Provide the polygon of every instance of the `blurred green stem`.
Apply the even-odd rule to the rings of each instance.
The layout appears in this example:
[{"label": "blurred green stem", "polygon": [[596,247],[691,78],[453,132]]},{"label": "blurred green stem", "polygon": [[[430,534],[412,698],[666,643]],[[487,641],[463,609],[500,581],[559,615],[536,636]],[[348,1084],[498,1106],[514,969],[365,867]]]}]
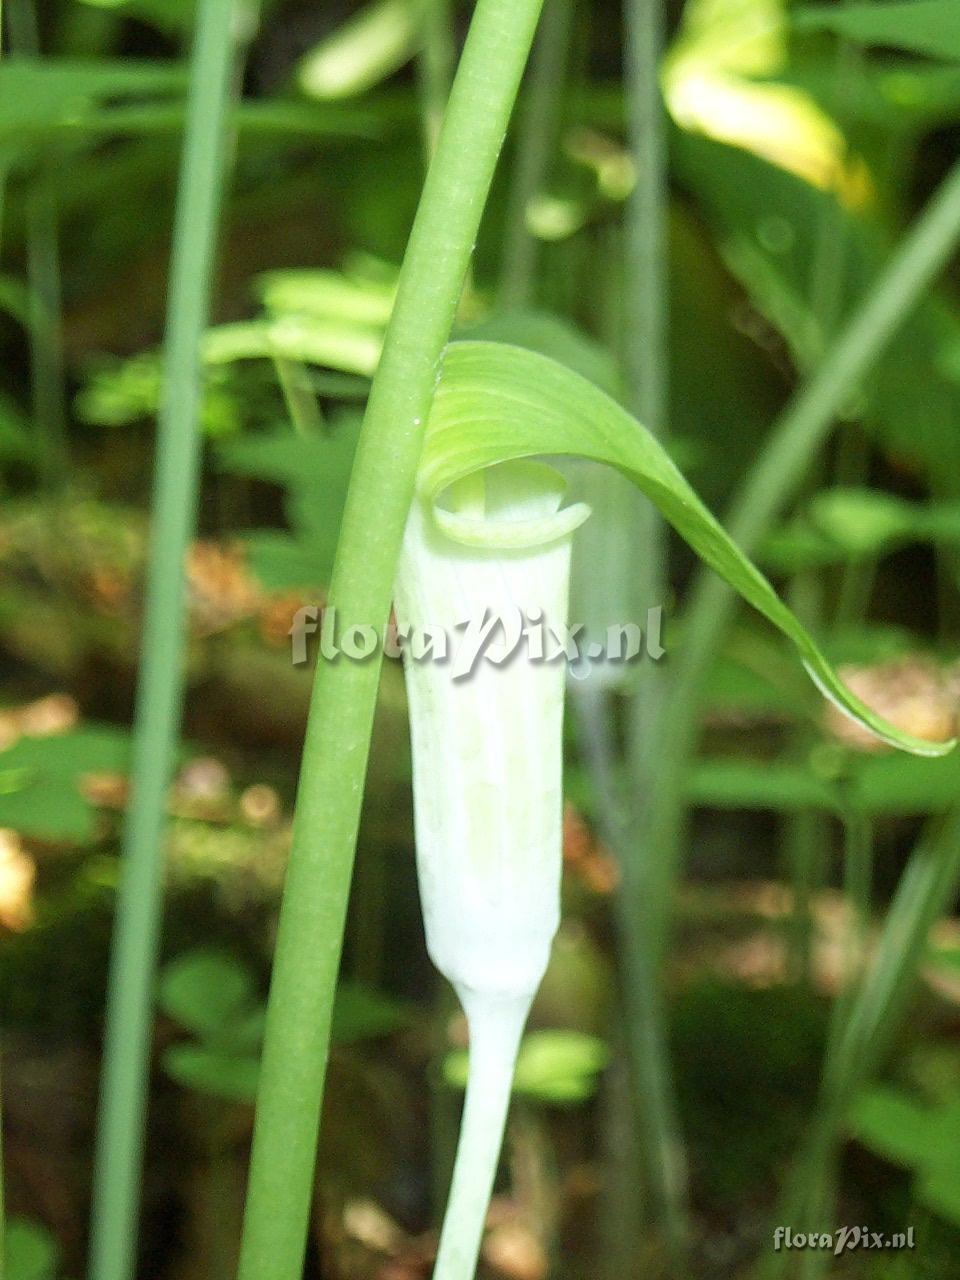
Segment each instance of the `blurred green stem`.
[{"label": "blurred green stem", "polygon": [[435,152],[452,79],[455,56],[453,25],[453,0],[425,0],[421,20],[421,46],[418,58],[418,73],[422,106],[425,152],[428,164]]},{"label": "blurred green stem", "polygon": [[[616,900],[627,1040],[640,1123],[641,1151],[651,1206],[663,1229],[672,1258],[674,1275],[681,1271],[688,1232],[685,1159],[672,1094],[662,951],[652,945],[658,934],[650,917],[649,874],[659,855],[652,821],[660,768],[660,741],[668,695],[666,669],[649,660],[639,663],[627,721],[628,770],[634,801],[629,823],[619,843],[621,878]],[[627,208],[625,235],[624,365],[630,406],[649,430],[662,437],[667,431],[669,385],[668,317],[669,297],[668,193],[665,115],[658,77],[664,39],[664,15],[661,0],[625,0],[625,85],[629,138],[638,178]],[[666,528],[652,502],[636,498],[633,536],[636,549],[637,595],[643,609],[664,603],[668,589]]]},{"label": "blurred green stem", "polygon": [[[909,230],[876,282],[852,314],[821,365],[790,402],[774,426],[762,452],[733,503],[724,524],[747,555],[754,551],[798,486],[810,462],[832,427],[836,414],[950,256],[960,236],[960,164],[956,164]],[[685,612],[684,645],[673,663],[670,714],[663,722],[659,750],[658,786],[653,798],[656,859],[651,864],[651,927],[657,935],[653,944],[659,954],[666,945],[684,834],[686,808],[684,794],[688,762],[695,747],[703,681],[721,644],[732,613],[733,596],[724,583],[703,568],[697,573]]]},{"label": "blurred green stem", "polygon": [[516,148],[507,201],[498,301],[502,310],[520,309],[532,303],[539,243],[528,226],[528,208],[543,186],[557,143],[573,18],[574,0],[545,0],[543,20],[533,52],[528,86],[519,115]]},{"label": "blurred green stem", "polygon": [[194,526],[200,456],[199,425],[201,394],[199,342],[207,321],[223,177],[226,131],[234,69],[237,8],[226,0],[200,0],[192,59],[187,120],[178,191],[164,357],[164,391],[158,424],[147,595],[131,767],[133,798],[127,817],[107,998],[102,1089],[95,1162],[90,1268],[91,1280],[127,1280],[134,1273],[149,1068],[154,972],[161,913],[166,792],[173,765],[181,713],[185,632],[184,557]]},{"label": "blurred green stem", "polygon": [[[380,364],[372,384],[347,499],[329,598],[343,627],[362,622],[381,630],[389,614],[399,549],[413,492],[424,428],[492,177],[537,23],[541,0],[478,0],[408,244]],[[299,1280],[309,1216],[332,1009],[380,668],[380,656],[366,663],[319,663],[305,740],[289,867],[281,910],[263,1054],[240,1267],[240,1280]]]},{"label": "blurred green stem", "polygon": [[[33,419],[39,442],[38,454],[42,476],[49,492],[61,489],[67,477],[66,392],[62,326],[62,310],[57,197],[57,174],[53,156],[42,153],[37,171],[31,178],[25,210],[28,290],[28,326]],[[6,18],[11,53],[35,57],[39,54],[39,37],[34,0],[8,0]]]}]

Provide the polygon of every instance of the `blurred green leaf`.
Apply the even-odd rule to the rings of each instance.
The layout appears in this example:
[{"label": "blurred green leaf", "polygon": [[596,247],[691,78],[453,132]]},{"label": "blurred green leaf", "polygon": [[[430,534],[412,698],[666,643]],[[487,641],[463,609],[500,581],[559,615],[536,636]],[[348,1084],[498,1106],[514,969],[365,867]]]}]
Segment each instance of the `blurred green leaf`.
[{"label": "blurred green leaf", "polygon": [[181,1043],[168,1047],[163,1054],[163,1067],[173,1080],[187,1088],[230,1101],[251,1102],[255,1099],[259,1070],[259,1057],[255,1055],[238,1055],[208,1047],[202,1044]]},{"label": "blurred green leaf", "polygon": [[291,314],[330,320],[342,320],[382,330],[386,325],[392,311],[395,293],[395,282],[374,277],[327,270],[287,270],[267,273],[259,277],[257,288],[264,306],[268,311],[278,316]]},{"label": "blurred green leaf", "polygon": [[129,59],[85,61],[45,57],[41,59],[17,55],[5,55],[0,65],[0,139],[22,144],[32,132],[45,130],[56,124],[66,124],[92,107],[103,107],[108,103],[118,106],[145,99],[183,94],[186,86],[186,70],[177,63]]},{"label": "blurred green leaf", "polygon": [[[951,1168],[932,1168],[923,1172],[917,1182],[916,1193],[918,1200],[935,1213],[960,1227],[960,1154],[955,1163]],[[960,1147],[960,1134],[955,1136]]]},{"label": "blurred green leaf", "polygon": [[954,971],[960,976],[960,947],[935,947],[931,949],[930,958],[931,964],[943,967],[949,970]]},{"label": "blurred green leaf", "polygon": [[241,360],[279,357],[349,373],[371,376],[379,361],[383,337],[379,329],[343,319],[324,320],[309,316],[290,314],[277,319],[236,322],[208,330],[204,337],[202,351],[207,365],[226,364]]},{"label": "blurred green leaf", "polygon": [[[812,808],[839,813],[844,798],[812,768],[770,760],[734,760],[709,758],[698,761],[690,771],[686,792],[692,804],[723,809],[751,809],[789,812]],[[843,754],[841,770],[851,797],[861,812],[873,816],[943,813],[954,803],[960,788],[960,760],[955,755],[932,761],[900,754]]]},{"label": "blurred green leaf", "polygon": [[88,724],[82,728],[49,737],[24,737],[0,753],[0,775],[5,780],[0,787],[0,824],[37,839],[85,841],[93,835],[96,809],[85,799],[80,789],[81,778],[85,773],[123,771],[127,765],[129,753],[129,735],[124,730]]},{"label": "blurred green leaf", "polygon": [[860,1096],[851,1111],[850,1128],[854,1136],[865,1145],[887,1159],[908,1167],[919,1167],[934,1158],[934,1153],[943,1146],[943,1134],[936,1112],[893,1088],[878,1087]]},{"label": "blurred green leaf", "polygon": [[6,1223],[4,1265],[0,1270],[5,1280],[56,1280],[60,1263],[60,1250],[55,1238],[44,1226],[24,1218],[13,1216]]},{"label": "blurred green leaf", "polygon": [[[856,789],[857,804],[866,812],[873,814],[911,814],[944,812],[955,802],[960,790],[960,762],[955,756],[924,762],[901,755],[857,755],[849,763],[851,780]],[[917,763],[929,766],[916,768]]]},{"label": "blurred green leaf", "polygon": [[[598,1038],[576,1031],[557,1029],[531,1032],[523,1038],[518,1057],[513,1087],[515,1092],[544,1103],[560,1105],[569,1105],[587,1100],[595,1092],[599,1073],[605,1068],[609,1055],[605,1044]],[[453,1087],[465,1088],[469,1061],[468,1052],[459,1051],[446,1055],[443,1066],[444,1079]]]},{"label": "blurred green leaf", "polygon": [[[749,153],[689,134],[678,134],[675,149],[678,177],[695,195],[715,234],[727,266],[749,291],[754,306],[786,340],[801,371],[813,369],[827,340],[810,302],[810,272],[817,253],[817,229],[827,221],[838,225],[838,254],[844,263],[837,312],[846,316],[855,299],[864,295],[889,253],[890,237],[878,219],[852,215],[834,204],[836,197]],[[895,337],[849,404],[844,415],[861,423],[899,464],[921,464],[937,497],[960,495],[960,387],[942,375],[943,352],[953,345],[960,346],[960,322],[954,308],[938,291],[931,291],[901,324]]]},{"label": "blurred green leaf", "polygon": [[[330,433],[306,436],[285,428],[239,436],[223,441],[217,448],[217,461],[222,470],[270,481],[287,489],[286,512],[295,534],[295,545],[301,549],[297,554],[289,544],[281,544],[268,531],[255,535],[267,574],[285,580],[285,586],[314,587],[328,583],[360,424],[358,414],[342,415]],[[303,572],[299,580],[295,577],[298,563]]]},{"label": "blurred green leaf", "polygon": [[419,42],[419,0],[374,0],[311,50],[302,60],[298,74],[298,82],[306,95],[325,100],[342,98],[363,92],[390,76],[414,56]]},{"label": "blurred green leaf", "polygon": [[960,59],[960,9],[954,0],[897,0],[891,3],[848,3],[826,7],[801,7],[792,11],[792,19],[798,28],[829,30],[865,45],[881,45],[949,59]]},{"label": "blurred green leaf", "polygon": [[253,976],[247,966],[227,952],[199,949],[180,956],[166,965],[160,975],[157,998],[160,1006],[167,1015],[202,1038],[215,1037],[230,1024],[248,1016],[255,1001],[256,988]]},{"label": "blurred green leaf", "polygon": [[815,496],[810,505],[810,516],[815,526],[849,555],[856,557],[874,554],[890,544],[916,534],[918,526],[913,505],[891,495],[865,488],[845,488],[825,491]]},{"label": "blurred green leaf", "polygon": [[195,13],[195,6],[191,0],[82,0],[83,3],[96,8],[114,11],[119,15],[140,19],[169,34],[180,35],[187,33],[192,29]]},{"label": "blurred green leaf", "polygon": [[388,1034],[407,1024],[409,1020],[409,1012],[403,1005],[371,988],[358,983],[344,982],[338,986],[335,998],[331,1030],[331,1040],[337,1044],[344,1044]]},{"label": "blurred green leaf", "polygon": [[251,571],[261,584],[269,590],[280,591],[321,586],[328,576],[329,560],[323,561],[311,551],[310,546],[290,534],[277,530],[265,529],[242,535],[241,540],[246,550],[246,559]]},{"label": "blurred green leaf", "polygon": [[705,760],[697,763],[690,772],[686,795],[693,804],[720,809],[759,809],[777,812],[797,812],[809,809],[837,811],[840,797],[823,782],[801,767],[770,761],[745,761]]},{"label": "blurred green leaf", "polygon": [[925,1106],[892,1088],[881,1087],[866,1092],[855,1102],[850,1119],[851,1132],[865,1145],[886,1159],[916,1171],[915,1195],[931,1210],[949,1220],[960,1224],[960,1096],[936,1107]]}]

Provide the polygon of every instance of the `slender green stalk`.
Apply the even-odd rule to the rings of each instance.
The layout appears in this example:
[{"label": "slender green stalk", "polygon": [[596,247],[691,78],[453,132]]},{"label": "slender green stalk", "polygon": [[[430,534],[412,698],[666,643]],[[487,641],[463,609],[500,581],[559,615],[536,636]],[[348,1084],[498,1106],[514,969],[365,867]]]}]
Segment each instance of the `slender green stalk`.
[{"label": "slender green stalk", "polygon": [[[62,309],[58,221],[56,194],[56,169],[51,156],[40,157],[39,170],[32,180],[26,203],[26,246],[29,293],[28,310],[32,411],[39,442],[39,457],[42,474],[48,490],[61,488],[67,473],[65,368],[61,315]],[[11,0],[6,11],[11,53],[32,56],[39,54],[39,37],[34,0]]]},{"label": "slender green stalk", "polygon": [[[649,944],[657,937],[649,922],[648,872],[656,857],[653,801],[658,785],[661,728],[668,696],[666,670],[654,662],[640,663],[628,721],[629,772],[635,798],[630,826],[620,841],[621,882],[617,897],[619,941],[624,977],[626,1031],[640,1116],[641,1144],[650,1199],[666,1233],[676,1271],[681,1265],[687,1231],[685,1162],[672,1093],[663,991],[662,956]],[[627,209],[625,277],[625,367],[629,398],[636,415],[654,434],[666,435],[668,410],[668,192],[664,109],[659,83],[664,17],[661,0],[625,0],[625,84],[630,142],[639,177]],[[668,588],[666,528],[654,505],[639,498],[634,525],[639,599],[646,608],[663,602]]]},{"label": "slender green stalk", "polygon": [[103,1079],[96,1156],[90,1270],[91,1280],[125,1280],[133,1274],[149,1068],[152,993],[161,910],[166,787],[171,774],[181,714],[185,620],[183,563],[194,524],[200,453],[198,425],[201,390],[199,341],[207,320],[223,178],[226,128],[234,69],[235,5],[224,0],[200,0],[193,53],[186,132],[181,166],[166,333],[164,394],[158,424],[152,534],[132,765],[133,798],[127,822],[107,999]]},{"label": "slender green stalk", "polygon": [[[754,550],[799,484],[809,462],[829,432],[836,414],[873,364],[897,328],[944,265],[960,237],[960,163],[952,169],[899,246],[887,266],[844,327],[821,366],[787,406],[731,508],[726,527],[745,552]],[[654,797],[656,857],[649,890],[654,901],[651,912],[659,950],[665,945],[669,924],[669,908],[678,871],[685,813],[684,794],[686,764],[695,745],[702,684],[731,617],[733,601],[728,587],[706,570],[699,570],[685,614],[685,642],[673,665],[670,711],[661,728],[659,785]]]},{"label": "slender green stalk", "polygon": [[[343,626],[387,623],[399,553],[442,352],[450,332],[492,177],[539,15],[540,0],[478,0],[409,241],[381,361],[371,389],[344,514],[329,600]],[[380,655],[366,663],[321,663],[317,671],[305,742],[290,861],[280,918],[261,1071],[240,1271],[241,1280],[298,1280],[303,1263],[332,1008],[379,674]]]},{"label": "slender green stalk", "polygon": [[531,61],[529,85],[519,117],[516,151],[508,197],[498,301],[502,310],[519,309],[532,302],[537,258],[538,242],[530,231],[527,219],[528,207],[542,187],[556,146],[563,98],[561,87],[565,79],[573,20],[574,0],[546,0],[543,19]]}]

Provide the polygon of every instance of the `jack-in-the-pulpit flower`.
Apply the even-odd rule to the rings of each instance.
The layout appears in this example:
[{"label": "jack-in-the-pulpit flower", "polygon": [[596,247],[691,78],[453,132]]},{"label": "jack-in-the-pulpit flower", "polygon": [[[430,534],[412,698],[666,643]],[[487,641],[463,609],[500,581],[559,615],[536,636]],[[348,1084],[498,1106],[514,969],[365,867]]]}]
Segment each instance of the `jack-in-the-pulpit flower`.
[{"label": "jack-in-the-pulpit flower", "polygon": [[[589,513],[583,504],[561,509],[564,482],[553,468],[521,460],[480,472],[452,486],[437,506],[416,498],[407,525],[396,590],[396,613],[401,632],[443,635],[449,644],[446,661],[405,646],[404,657],[411,725],[418,874],[428,950],[435,964],[454,986],[467,1016],[470,1033],[469,1079],[459,1151],[435,1274],[438,1280],[468,1280],[473,1276],[487,1204],[499,1154],[518,1045],[534,995],[546,968],[560,910],[562,737],[565,660],[542,640],[549,627],[566,625],[572,531]],[[469,665],[457,657],[456,646],[485,633],[484,651]],[[521,622],[525,630],[519,641],[506,633]]]}]

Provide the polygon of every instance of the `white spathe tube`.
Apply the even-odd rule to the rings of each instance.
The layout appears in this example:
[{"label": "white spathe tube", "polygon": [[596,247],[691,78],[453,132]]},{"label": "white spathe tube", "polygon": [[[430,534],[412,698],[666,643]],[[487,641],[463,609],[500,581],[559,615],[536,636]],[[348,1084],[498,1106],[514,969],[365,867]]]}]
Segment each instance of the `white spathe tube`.
[{"label": "white spathe tube", "polygon": [[[427,943],[433,961],[461,993],[480,992],[505,998],[534,993],[543,975],[560,916],[562,729],[565,664],[562,655],[549,661],[550,643],[539,657],[538,627],[566,623],[571,543],[571,511],[558,512],[564,483],[550,467],[516,462],[463,482],[450,494],[456,509],[439,513],[443,525],[418,501],[406,531],[396,595],[397,622],[414,633],[434,629],[448,638],[447,658],[415,657],[408,643],[404,656],[412,735],[417,858]],[[485,627],[488,641],[467,672],[466,666]],[[506,630],[519,640],[502,662]],[[532,545],[503,546],[519,537],[535,540]],[[579,522],[587,513],[582,507],[572,513]],[[519,633],[534,618],[530,637]]]},{"label": "white spathe tube", "polygon": [[[562,820],[562,723],[566,663],[548,638],[549,628],[566,626],[572,531],[590,512],[583,506],[559,510],[565,484],[556,471],[541,464],[516,461],[462,481],[448,492],[446,505],[432,510],[417,498],[408,520],[396,590],[396,615],[401,632],[447,637],[446,659],[416,655],[414,643],[405,644],[404,660],[411,724],[418,873],[428,952],[456,989],[471,1027],[470,1068],[461,1139],[435,1273],[436,1280],[469,1280],[473,1275],[502,1136],[517,1050],[530,1005],[545,971],[560,912]],[[472,645],[485,633],[487,643],[471,663]]]}]

